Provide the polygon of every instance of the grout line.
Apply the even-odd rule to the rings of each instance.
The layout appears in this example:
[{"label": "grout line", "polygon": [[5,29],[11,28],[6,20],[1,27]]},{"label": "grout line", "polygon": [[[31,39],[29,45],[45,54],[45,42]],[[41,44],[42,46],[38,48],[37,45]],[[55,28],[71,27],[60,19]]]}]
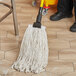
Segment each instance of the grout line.
[{"label": "grout line", "polygon": [[73,72],[75,72],[74,62],[73,64],[72,62],[73,66]]},{"label": "grout line", "polygon": [[7,39],[8,33],[8,32],[7,30],[6,37]]},{"label": "grout line", "polygon": [[66,28],[68,31],[68,26],[66,21],[65,25],[66,23]]},{"label": "grout line", "polygon": [[0,38],[0,51],[1,49],[1,36]]},{"label": "grout line", "polygon": [[65,73],[64,73],[58,76],[63,76],[71,72],[67,72]]},{"label": "grout line", "polygon": [[6,52],[4,50],[4,60],[5,58],[5,54]]},{"label": "grout line", "polygon": [[70,47],[71,49],[71,42],[69,40]]},{"label": "grout line", "polygon": [[58,52],[58,61],[59,59],[59,50]]},{"label": "grout line", "polygon": [[56,33],[56,38],[59,39],[58,36],[58,30]]}]

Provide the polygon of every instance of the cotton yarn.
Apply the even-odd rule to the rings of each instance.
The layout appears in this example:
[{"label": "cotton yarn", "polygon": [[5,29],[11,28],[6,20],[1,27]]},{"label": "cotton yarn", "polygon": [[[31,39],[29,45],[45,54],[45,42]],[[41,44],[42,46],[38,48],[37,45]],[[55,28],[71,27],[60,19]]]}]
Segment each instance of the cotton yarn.
[{"label": "cotton yarn", "polygon": [[25,31],[21,46],[19,55],[16,62],[14,62],[13,66],[12,64],[12,68],[13,68],[19,71],[24,72],[30,72],[39,73],[45,71],[45,67],[47,66],[48,62],[48,44],[47,35],[45,29],[44,25],[43,27],[42,25],[41,28],[34,28],[33,25],[30,24],[26,30],[26,33]]}]

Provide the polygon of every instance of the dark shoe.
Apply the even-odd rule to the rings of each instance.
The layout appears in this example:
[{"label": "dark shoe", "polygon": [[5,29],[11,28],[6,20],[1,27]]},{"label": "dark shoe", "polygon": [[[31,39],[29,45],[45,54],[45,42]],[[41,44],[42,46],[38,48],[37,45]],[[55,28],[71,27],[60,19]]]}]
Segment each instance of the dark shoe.
[{"label": "dark shoe", "polygon": [[72,32],[76,32],[76,21],[70,28],[71,33]]},{"label": "dark shoe", "polygon": [[60,19],[66,18],[70,18],[74,15],[71,14],[73,13],[65,14],[62,12],[56,12],[54,15],[50,16],[50,20],[55,21],[62,20]]}]

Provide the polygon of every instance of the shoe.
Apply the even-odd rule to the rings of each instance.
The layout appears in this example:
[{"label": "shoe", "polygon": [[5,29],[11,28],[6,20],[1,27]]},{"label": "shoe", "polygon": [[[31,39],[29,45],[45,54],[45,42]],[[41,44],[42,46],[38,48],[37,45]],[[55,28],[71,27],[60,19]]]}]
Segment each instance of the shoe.
[{"label": "shoe", "polygon": [[56,12],[54,15],[50,16],[50,20],[55,21],[62,20],[60,19],[66,18],[70,18],[74,15],[72,13],[66,14],[65,14],[62,12]]},{"label": "shoe", "polygon": [[72,32],[76,32],[76,21],[70,28],[71,33]]}]

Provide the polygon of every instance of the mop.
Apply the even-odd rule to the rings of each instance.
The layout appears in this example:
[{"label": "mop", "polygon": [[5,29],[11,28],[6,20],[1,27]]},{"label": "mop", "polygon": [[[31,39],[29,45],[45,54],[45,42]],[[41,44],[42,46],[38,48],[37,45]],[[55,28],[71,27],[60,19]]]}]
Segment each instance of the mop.
[{"label": "mop", "polygon": [[13,68],[21,72],[28,72],[39,73],[45,71],[45,69],[48,63],[48,43],[46,31],[45,32],[46,27],[45,26],[41,26],[42,13],[44,0],[41,0],[41,3],[38,15],[36,21],[33,25],[31,24],[29,24],[28,28],[27,28],[25,33],[24,34],[23,40],[22,41],[19,55],[16,62],[14,62],[14,64],[12,65],[12,69]]}]

